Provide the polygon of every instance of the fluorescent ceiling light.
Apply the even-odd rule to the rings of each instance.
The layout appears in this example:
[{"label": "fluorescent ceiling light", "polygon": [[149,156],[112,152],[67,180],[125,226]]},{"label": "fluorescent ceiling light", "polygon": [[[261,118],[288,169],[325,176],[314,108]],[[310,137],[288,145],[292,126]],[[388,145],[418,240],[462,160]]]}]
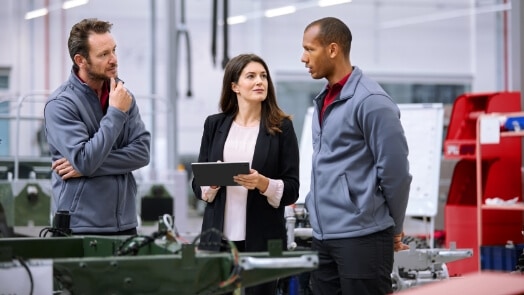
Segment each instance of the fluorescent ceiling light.
[{"label": "fluorescent ceiling light", "polygon": [[43,16],[47,15],[48,13],[49,12],[47,8],[40,8],[42,9],[38,9],[30,11],[25,14],[25,19],[27,20]]},{"label": "fluorescent ceiling light", "polygon": [[88,3],[88,0],[67,0],[69,1],[65,1],[62,5],[62,9],[68,9],[79,6],[84,5]]},{"label": "fluorescent ceiling light", "polygon": [[230,25],[238,24],[243,23],[247,21],[247,17],[243,15],[241,15],[237,16],[230,17],[227,19],[227,23]]},{"label": "fluorescent ceiling light", "polygon": [[296,11],[296,7],[294,6],[284,6],[286,7],[282,7],[274,9],[270,9],[265,11],[264,15],[269,18],[293,13]]},{"label": "fluorescent ceiling light", "polygon": [[350,0],[321,0],[317,2],[320,7],[325,7],[335,5],[346,3],[348,3],[352,1]]},{"label": "fluorescent ceiling light", "polygon": [[[30,11],[26,13],[25,18],[27,20],[47,15],[50,11],[55,11],[60,9],[60,6],[56,5],[54,5],[50,7],[52,8],[43,8]],[[64,2],[63,3],[61,7],[63,10],[68,9],[87,4],[90,0],[68,0]]]},{"label": "fluorescent ceiling light", "polygon": [[[313,8],[324,7],[352,2],[352,0],[303,0],[303,3],[295,5],[286,6],[273,9],[269,9],[262,13],[261,11],[255,11],[246,14],[229,17],[227,20],[227,24],[232,25],[244,23],[250,20],[262,17],[264,16],[269,18],[274,17],[295,13],[296,11],[301,10]],[[220,25],[224,25],[221,19],[220,21]]]}]

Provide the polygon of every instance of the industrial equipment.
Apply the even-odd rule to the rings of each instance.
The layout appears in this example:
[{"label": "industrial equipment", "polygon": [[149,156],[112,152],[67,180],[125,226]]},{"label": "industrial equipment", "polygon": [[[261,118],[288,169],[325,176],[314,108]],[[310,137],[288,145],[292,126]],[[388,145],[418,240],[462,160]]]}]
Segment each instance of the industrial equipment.
[{"label": "industrial equipment", "polygon": [[[10,238],[0,239],[0,294],[170,294],[220,294],[312,270],[318,266],[318,256],[312,251],[282,251],[281,241],[269,241],[269,252],[239,253],[232,242],[228,242],[230,252],[205,252],[197,250],[198,240],[203,234],[222,234],[217,231],[201,233],[192,243],[184,242],[171,225],[173,219],[164,217],[159,224],[159,230],[148,236],[69,236],[57,227],[47,229],[41,237],[29,238]],[[45,237],[49,232],[53,232],[53,237]]]},{"label": "industrial equipment", "polygon": [[394,257],[394,268],[392,274],[392,281],[394,293],[411,287],[448,279],[450,278],[447,268],[445,263],[467,258],[472,257],[473,253],[472,249],[458,249],[454,248],[446,249],[439,248],[429,249],[415,249],[415,243],[412,243],[409,250],[395,252]]},{"label": "industrial equipment", "polygon": [[[391,275],[393,291],[396,292],[416,286],[438,281],[449,279],[450,277],[445,263],[472,257],[473,253],[473,249],[456,249],[454,246],[449,249],[436,248],[426,249],[420,249],[416,248],[416,242],[410,242],[410,249],[397,252],[394,253],[394,262],[393,271]],[[287,246],[289,250],[299,249],[304,250],[310,249],[312,237],[312,230],[309,224],[307,211],[302,204],[297,204],[293,207],[286,207],[286,214],[287,238],[288,242]],[[307,289],[307,286],[301,286],[302,289]]]}]

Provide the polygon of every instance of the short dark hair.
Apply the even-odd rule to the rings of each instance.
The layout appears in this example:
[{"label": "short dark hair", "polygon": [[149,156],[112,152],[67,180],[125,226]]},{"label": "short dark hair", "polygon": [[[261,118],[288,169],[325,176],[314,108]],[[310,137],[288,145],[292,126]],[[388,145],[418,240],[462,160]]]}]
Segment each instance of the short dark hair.
[{"label": "short dark hair", "polygon": [[314,26],[319,26],[319,33],[317,37],[318,41],[323,45],[326,46],[332,43],[337,43],[342,49],[343,53],[348,57],[351,49],[352,35],[350,30],[348,26],[338,18],[330,17],[326,17],[314,21],[308,25],[305,29],[305,31]]},{"label": "short dark hair", "polygon": [[73,66],[75,70],[78,70],[78,66],[76,64],[73,57],[77,54],[88,58],[89,50],[88,38],[90,33],[94,32],[99,34],[103,33],[110,32],[112,27],[112,23],[104,21],[99,20],[95,18],[91,18],[87,19],[84,19],[73,26],[70,32],[68,43],[68,47],[70,56],[73,62]]}]

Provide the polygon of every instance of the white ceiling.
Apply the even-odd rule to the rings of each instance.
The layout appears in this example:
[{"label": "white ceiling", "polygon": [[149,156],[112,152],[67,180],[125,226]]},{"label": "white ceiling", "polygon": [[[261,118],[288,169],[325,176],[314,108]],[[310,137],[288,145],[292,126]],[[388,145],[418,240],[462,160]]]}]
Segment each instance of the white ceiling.
[{"label": "white ceiling", "polygon": [[[213,0],[99,0],[89,0],[88,4],[71,10],[81,9],[88,10],[94,15],[105,17],[148,17],[150,13],[151,3],[155,1],[157,7],[166,7],[166,1],[176,1],[179,9],[183,1],[185,5],[185,14],[188,21],[192,20],[211,19]],[[363,6],[384,9],[392,8],[397,12],[399,8],[406,11],[416,11],[420,9],[428,9],[438,12],[449,12],[471,8],[473,2],[479,8],[503,3],[499,0],[376,0],[354,0],[350,3],[340,5],[340,9],[357,9]],[[317,0],[229,0],[229,15],[233,16],[241,14],[254,15],[260,15],[266,10],[294,4],[299,9],[318,9]],[[45,7],[47,2],[51,9],[58,10],[63,0],[3,0],[0,9],[0,15],[9,15],[16,18],[16,14],[23,16],[29,10]],[[223,0],[219,0],[219,18],[221,18],[221,9]]]}]

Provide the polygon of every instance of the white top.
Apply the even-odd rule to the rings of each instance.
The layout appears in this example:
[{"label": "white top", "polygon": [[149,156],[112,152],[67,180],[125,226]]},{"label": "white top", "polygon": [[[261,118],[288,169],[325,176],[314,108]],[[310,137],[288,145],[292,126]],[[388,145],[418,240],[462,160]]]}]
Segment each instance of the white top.
[{"label": "white top", "polygon": [[[224,217],[224,224],[223,233],[230,241],[240,241],[245,240],[246,222],[246,210],[248,190],[242,186],[226,186],[226,193],[227,196]],[[251,167],[255,146],[259,131],[259,126],[249,127],[241,126],[233,122],[224,146],[224,162],[249,162]],[[261,193],[268,198],[268,203],[275,208],[279,207],[284,185],[282,180],[277,180],[269,179],[269,185],[266,191]],[[219,188],[212,189],[208,186],[202,186],[202,199],[207,202],[213,201]]]},{"label": "white top", "polygon": [[[229,240],[236,241],[245,240],[246,216],[246,207],[248,190],[242,186],[226,186],[226,192],[227,198],[226,200],[224,218],[224,226],[223,233]],[[224,162],[237,162],[248,161],[251,167],[255,146],[259,131],[259,125],[252,127],[245,127],[233,122],[224,146]]]}]

